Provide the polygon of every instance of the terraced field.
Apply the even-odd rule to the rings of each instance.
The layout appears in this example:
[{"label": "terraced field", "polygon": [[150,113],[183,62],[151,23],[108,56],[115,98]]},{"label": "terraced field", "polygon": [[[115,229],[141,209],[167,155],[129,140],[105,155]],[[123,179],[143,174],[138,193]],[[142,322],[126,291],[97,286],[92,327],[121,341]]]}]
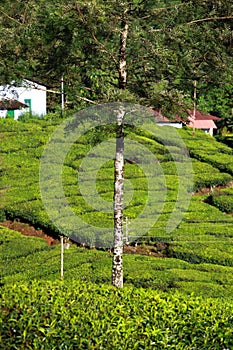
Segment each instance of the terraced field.
[{"label": "terraced field", "polygon": [[[229,204],[233,202],[231,196],[217,196],[218,188],[232,183],[233,149],[198,131],[193,137],[192,131],[183,129],[179,132],[189,150],[192,161],[194,182],[191,189],[192,195],[188,208],[185,208],[186,203],[179,199],[179,206],[183,217],[178,226],[168,233],[169,220],[175,209],[180,184],[176,166],[183,166],[179,148],[174,139],[169,139],[169,127],[168,132],[169,148],[160,141],[158,126],[157,134],[150,137],[139,129],[127,132],[127,137],[146,146],[158,159],[162,173],[163,184],[154,189],[155,206],[151,212],[147,210],[148,220],[155,220],[147,233],[140,237],[135,234],[132,223],[128,225],[128,238],[132,243],[142,247],[154,247],[143,251],[148,255],[154,252],[162,253],[155,244],[163,243],[162,255],[168,258],[155,259],[149,256],[128,255],[124,258],[125,272],[125,283],[163,288],[180,288],[188,293],[194,292],[203,294],[228,296],[232,294],[232,281],[231,277],[233,265],[233,220]],[[39,182],[39,173],[40,159],[45,145],[57,124],[50,121],[17,122],[9,120],[0,120],[1,158],[1,167],[0,188],[1,202],[0,206],[1,220],[7,219],[27,222],[55,237],[68,232],[60,232],[48,216],[41,198]],[[93,141],[92,135],[88,134],[72,145],[65,159],[62,178],[65,196],[74,213],[91,224],[112,227],[112,213],[97,210],[84,200],[80,188],[77,175],[85,155],[103,135],[97,133]],[[125,215],[130,223],[141,213],[147,202],[148,190],[147,180],[142,171],[135,163],[126,161],[125,167],[126,185],[126,202]],[[111,205],[113,194],[113,161],[107,160],[98,170],[96,177],[96,188],[100,198]],[[85,250],[81,256],[98,256],[100,266],[99,273],[97,264],[92,275],[92,263],[86,267],[85,278],[92,280],[102,280],[110,282],[110,264],[109,253]],[[14,272],[14,264],[19,257],[12,257],[12,272],[10,272],[9,256],[3,254],[3,263],[7,259],[8,267],[2,276],[3,281],[20,278],[27,279],[33,259],[33,254],[27,254],[27,243],[29,239],[18,236],[17,243],[21,238],[26,250],[18,249],[31,261],[27,264],[28,268],[19,261],[16,276]],[[59,248],[44,245],[43,249],[34,254],[42,254],[42,262],[48,252],[57,256],[48,267],[51,273],[46,272],[46,263],[43,263],[44,269],[40,272],[40,276],[57,275],[52,268],[53,264],[58,272]],[[80,263],[75,260],[77,248],[72,248],[67,254],[66,275],[73,274],[71,266]],[[53,179],[48,179],[48,185],[56,191],[56,174]],[[85,188],[91,187],[92,176],[87,176]],[[5,238],[1,241],[4,243],[9,232],[2,229]],[[220,206],[218,201],[220,197],[226,204]],[[9,239],[7,251],[11,251],[11,241]],[[159,199],[167,194],[161,206]],[[231,193],[231,187],[226,187],[225,191]],[[95,245],[87,239],[86,245]],[[153,217],[155,213],[154,208],[156,208],[157,221]],[[103,258],[104,264],[100,263],[99,255]],[[174,154],[177,159],[173,162]],[[165,182],[165,193],[163,186]]]},{"label": "terraced field", "polygon": [[[83,241],[78,245],[72,244],[64,252],[64,280],[60,280],[61,257],[59,236],[72,234],[72,215],[68,209],[94,227],[111,228],[113,220],[111,210],[113,193],[113,160],[108,159],[95,169],[92,162],[82,178],[84,161],[88,152],[96,162],[92,149],[112,133],[108,131],[86,134],[69,149],[62,166],[62,186],[66,200],[62,203],[57,164],[52,156],[48,163],[50,176],[43,178],[43,190],[48,189],[50,196],[47,202],[42,201],[40,164],[44,148],[60,121],[35,119],[31,122],[17,122],[10,120],[0,120],[0,221],[0,282],[1,286],[0,307],[0,348],[5,349],[93,349],[154,349],[207,350],[232,349],[233,329],[232,307],[233,285],[233,244],[232,186],[233,152],[231,148],[200,132],[193,136],[190,130],[178,130],[187,147],[192,161],[192,170],[180,148],[180,143],[172,135],[170,128],[166,130],[166,145],[161,141],[160,128],[152,136],[139,129],[127,130],[127,136],[132,142],[140,143],[149,150],[155,159],[159,170],[144,172],[134,159],[125,159],[125,222],[125,239],[131,242],[124,247],[124,290],[117,290],[111,286],[112,253],[101,240],[100,249],[91,248],[96,242],[91,239],[91,232],[80,232]],[[140,215],[147,225],[143,213],[149,221],[148,230],[142,234],[138,234],[143,227],[134,223]],[[46,210],[47,204],[56,213],[55,220],[51,220]],[[62,139],[57,138],[54,152],[58,154]],[[11,229],[6,226],[22,230],[24,235]],[[67,222],[63,229],[55,223]],[[25,236],[25,234],[42,237]]]}]

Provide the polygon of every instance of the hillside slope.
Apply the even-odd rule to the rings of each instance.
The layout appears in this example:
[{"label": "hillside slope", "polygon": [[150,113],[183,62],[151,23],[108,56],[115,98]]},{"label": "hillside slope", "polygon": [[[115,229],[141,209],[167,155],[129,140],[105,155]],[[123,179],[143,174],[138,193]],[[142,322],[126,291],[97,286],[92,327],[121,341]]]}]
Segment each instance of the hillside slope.
[{"label": "hillside slope", "polygon": [[[140,244],[148,244],[153,245],[156,252],[156,243],[161,242],[165,244],[166,250],[165,254],[171,258],[160,261],[166,261],[162,267],[149,268],[153,261],[148,260],[147,274],[142,278],[144,262],[140,271],[138,264],[132,275],[125,274],[126,281],[135,285],[152,286],[156,287],[156,278],[154,272],[165,276],[164,286],[179,285],[182,289],[187,291],[196,289],[197,293],[205,293],[207,283],[210,293],[214,294],[217,289],[220,296],[225,294],[220,291],[225,289],[228,296],[232,293],[230,286],[228,274],[233,266],[233,217],[210,204],[207,198],[209,194],[195,195],[195,191],[199,190],[204,187],[210,189],[219,186],[224,186],[232,181],[233,157],[232,149],[201,132],[197,132],[193,138],[191,130],[179,130],[181,135],[190,152],[194,172],[193,193],[189,206],[182,212],[182,201],[179,202],[183,218],[177,227],[171,232],[167,233],[167,226],[177,201],[180,179],[177,173],[177,165],[184,165],[179,159],[180,152],[175,140],[169,140],[173,155],[177,155],[175,162],[171,156],[171,151],[160,141],[158,128],[158,135],[151,137],[139,130],[128,131],[128,137],[145,146],[155,155],[160,165],[166,186],[166,196],[164,204],[158,207],[157,219],[145,235],[141,237],[135,237],[130,225],[128,227],[130,241]],[[1,143],[0,156],[1,162],[0,193],[1,199],[0,208],[1,220],[8,219],[28,222],[36,227],[43,228],[47,234],[56,236],[60,233],[55,226],[50,220],[42,202],[39,183],[39,173],[40,159],[45,145],[56,126],[50,122],[42,120],[29,123],[17,122],[10,120],[0,120],[0,137]],[[88,134],[80,141],[73,144],[68,153],[63,166],[63,186],[67,201],[75,213],[91,224],[107,226],[112,225],[112,213],[99,212],[84,200],[78,183],[77,172],[80,168],[83,158],[100,139],[95,135],[95,140]],[[125,167],[126,178],[131,184],[126,192],[126,202],[125,215],[131,223],[143,210],[147,202],[148,186],[142,171],[135,162],[126,162]],[[98,169],[96,180],[96,187],[101,199],[111,204],[113,193],[113,161],[109,160]],[[126,266],[133,264],[134,256],[127,256],[124,261]],[[48,179],[48,185],[56,191],[56,187],[53,179]],[[86,182],[86,188],[91,187],[91,175]],[[183,271],[176,270],[182,261]],[[159,188],[155,193],[159,199]],[[92,245],[92,241],[86,241],[87,245]],[[151,214],[152,220],[154,215],[152,210]]]},{"label": "hillside slope", "polygon": [[93,284],[74,280],[70,282],[60,281],[51,283],[50,281],[35,281],[4,286],[1,292],[3,306],[0,310],[1,326],[1,333],[0,344],[3,349],[33,349],[37,350],[58,349],[109,349],[113,350],[152,349],[194,350],[199,349],[205,350],[232,349],[233,344],[232,323],[232,304],[226,301],[183,296],[179,293],[166,293],[150,290],[145,290],[127,287],[122,290],[117,290],[109,286]]}]

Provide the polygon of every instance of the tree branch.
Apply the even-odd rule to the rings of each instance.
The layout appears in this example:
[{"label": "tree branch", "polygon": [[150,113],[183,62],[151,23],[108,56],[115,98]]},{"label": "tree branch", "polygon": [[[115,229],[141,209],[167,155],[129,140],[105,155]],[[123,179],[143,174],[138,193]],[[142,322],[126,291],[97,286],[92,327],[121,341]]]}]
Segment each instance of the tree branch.
[{"label": "tree branch", "polygon": [[98,105],[100,104],[96,102],[87,98],[76,95],[76,97],[87,102],[97,105]]},{"label": "tree branch", "polygon": [[194,20],[186,23],[186,25],[188,25],[198,23],[210,21],[224,20],[233,19],[233,15],[229,15],[231,16],[215,17],[209,17],[201,19]]},{"label": "tree branch", "polygon": [[162,28],[154,29],[149,29],[148,32],[152,33],[165,31],[166,30],[170,30],[170,31],[176,28],[179,28],[183,26],[189,25],[196,24],[204,22],[212,21],[225,20],[233,19],[233,15],[228,15],[230,16],[216,17],[209,17],[200,19],[192,20],[192,21],[177,25],[178,26]]},{"label": "tree branch", "polygon": [[81,10],[79,6],[76,6],[76,8],[81,18],[83,23],[84,23],[92,37],[97,44],[102,47],[105,53],[109,54],[112,59],[117,67],[118,65],[118,63],[116,59],[112,53],[107,49],[105,45],[98,40],[93,32],[90,28],[88,23],[81,11]]},{"label": "tree branch", "polygon": [[14,18],[10,16],[2,10],[0,10],[0,12],[6,16],[6,17],[20,25],[21,25],[23,24]]}]

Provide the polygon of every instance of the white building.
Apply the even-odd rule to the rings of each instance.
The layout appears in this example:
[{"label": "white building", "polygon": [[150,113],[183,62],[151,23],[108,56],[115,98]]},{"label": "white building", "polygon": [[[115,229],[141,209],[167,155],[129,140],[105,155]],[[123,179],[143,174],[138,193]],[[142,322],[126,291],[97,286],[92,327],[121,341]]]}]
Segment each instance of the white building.
[{"label": "white building", "polygon": [[12,85],[0,86],[0,99],[16,100],[28,106],[27,108],[18,109],[10,110],[0,110],[0,117],[6,117],[7,115],[17,120],[19,116],[29,111],[32,115],[43,116],[46,114],[46,87],[28,80],[23,80],[22,84],[16,86]]}]

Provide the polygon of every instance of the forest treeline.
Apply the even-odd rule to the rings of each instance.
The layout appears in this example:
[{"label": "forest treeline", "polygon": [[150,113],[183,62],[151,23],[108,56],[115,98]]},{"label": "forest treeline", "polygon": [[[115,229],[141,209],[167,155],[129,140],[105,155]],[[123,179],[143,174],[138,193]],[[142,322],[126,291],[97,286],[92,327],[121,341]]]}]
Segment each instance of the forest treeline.
[{"label": "forest treeline", "polygon": [[233,126],[233,104],[232,100],[233,86],[232,82],[233,70],[232,58],[233,34],[233,0],[192,0],[188,1],[170,0],[158,1],[150,0],[38,0],[19,1],[15,0],[7,0],[1,5],[0,14],[0,83],[5,84],[13,81],[18,82],[24,77],[44,84],[54,93],[49,94],[49,109],[54,110],[60,100],[61,79],[64,83],[66,96],[65,100],[67,108],[84,108],[90,104],[123,101],[152,106],[163,111],[168,117],[193,106],[194,86],[197,85],[197,107],[204,112],[209,112],[222,118],[222,124],[231,130]]}]

